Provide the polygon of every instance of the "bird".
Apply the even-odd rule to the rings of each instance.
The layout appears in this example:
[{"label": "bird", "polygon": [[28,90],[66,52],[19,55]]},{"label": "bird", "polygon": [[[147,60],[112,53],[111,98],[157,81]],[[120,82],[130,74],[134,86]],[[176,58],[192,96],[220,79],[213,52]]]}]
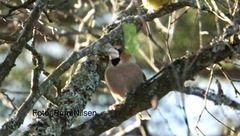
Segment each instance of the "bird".
[{"label": "bird", "polygon": [[143,6],[150,11],[158,10],[160,7],[165,5],[171,2],[171,0],[142,0]]},{"label": "bird", "polygon": [[[145,82],[145,77],[139,65],[137,64],[135,59],[132,54],[120,49],[110,48],[108,52],[109,58],[109,63],[105,71],[105,79],[108,86],[112,95],[116,102],[116,103],[109,107],[110,110],[114,110],[120,102],[121,103],[124,99],[124,98],[128,92],[134,90],[136,87]],[[142,120],[149,119],[150,119],[150,117],[149,113],[145,113],[148,111],[144,111],[140,113],[139,114],[139,115]]]}]

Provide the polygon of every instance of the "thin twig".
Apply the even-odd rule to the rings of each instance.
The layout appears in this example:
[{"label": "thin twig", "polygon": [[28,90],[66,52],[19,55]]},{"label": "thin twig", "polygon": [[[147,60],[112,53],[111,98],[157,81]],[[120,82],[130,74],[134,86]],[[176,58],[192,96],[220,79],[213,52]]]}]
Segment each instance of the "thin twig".
[{"label": "thin twig", "polygon": [[212,83],[213,77],[213,73],[214,71],[212,67],[211,72],[209,77],[209,81],[204,95],[204,106],[197,120],[197,123],[195,127],[197,135],[198,134],[199,135],[197,131],[197,130],[203,134],[204,135],[205,135],[201,130],[198,125],[199,125],[201,118],[205,109],[207,105],[208,95],[210,88],[210,87]]}]

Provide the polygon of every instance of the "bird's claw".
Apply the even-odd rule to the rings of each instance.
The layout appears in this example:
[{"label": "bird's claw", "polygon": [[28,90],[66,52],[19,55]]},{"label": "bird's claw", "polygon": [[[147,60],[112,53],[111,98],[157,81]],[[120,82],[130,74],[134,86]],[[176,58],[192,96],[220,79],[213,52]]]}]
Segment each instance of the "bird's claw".
[{"label": "bird's claw", "polygon": [[110,110],[114,110],[120,105],[116,103],[115,103],[111,105],[110,105],[108,109]]}]

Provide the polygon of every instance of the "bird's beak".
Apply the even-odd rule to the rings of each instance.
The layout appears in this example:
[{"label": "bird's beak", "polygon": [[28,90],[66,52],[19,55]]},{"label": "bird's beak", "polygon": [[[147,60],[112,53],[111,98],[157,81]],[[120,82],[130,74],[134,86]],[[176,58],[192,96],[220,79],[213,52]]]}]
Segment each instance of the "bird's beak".
[{"label": "bird's beak", "polygon": [[114,49],[115,48],[110,48],[108,51],[108,53],[111,59],[119,58],[120,56],[118,50]]}]

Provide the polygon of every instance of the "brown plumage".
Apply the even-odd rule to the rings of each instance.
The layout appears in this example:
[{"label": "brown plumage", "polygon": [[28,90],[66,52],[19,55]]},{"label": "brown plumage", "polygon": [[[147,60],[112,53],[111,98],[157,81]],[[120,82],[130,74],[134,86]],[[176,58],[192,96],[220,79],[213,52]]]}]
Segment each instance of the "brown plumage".
[{"label": "brown plumage", "polygon": [[[110,58],[108,66],[105,72],[105,79],[109,88],[111,91],[111,93],[116,102],[115,106],[121,102],[124,98],[127,92],[133,90],[142,83],[144,83],[144,75],[141,69],[137,64],[133,56],[130,54],[124,52],[120,52],[120,53],[116,50],[117,49],[112,48],[109,51],[109,58]],[[120,54],[116,55],[118,53]]]}]

